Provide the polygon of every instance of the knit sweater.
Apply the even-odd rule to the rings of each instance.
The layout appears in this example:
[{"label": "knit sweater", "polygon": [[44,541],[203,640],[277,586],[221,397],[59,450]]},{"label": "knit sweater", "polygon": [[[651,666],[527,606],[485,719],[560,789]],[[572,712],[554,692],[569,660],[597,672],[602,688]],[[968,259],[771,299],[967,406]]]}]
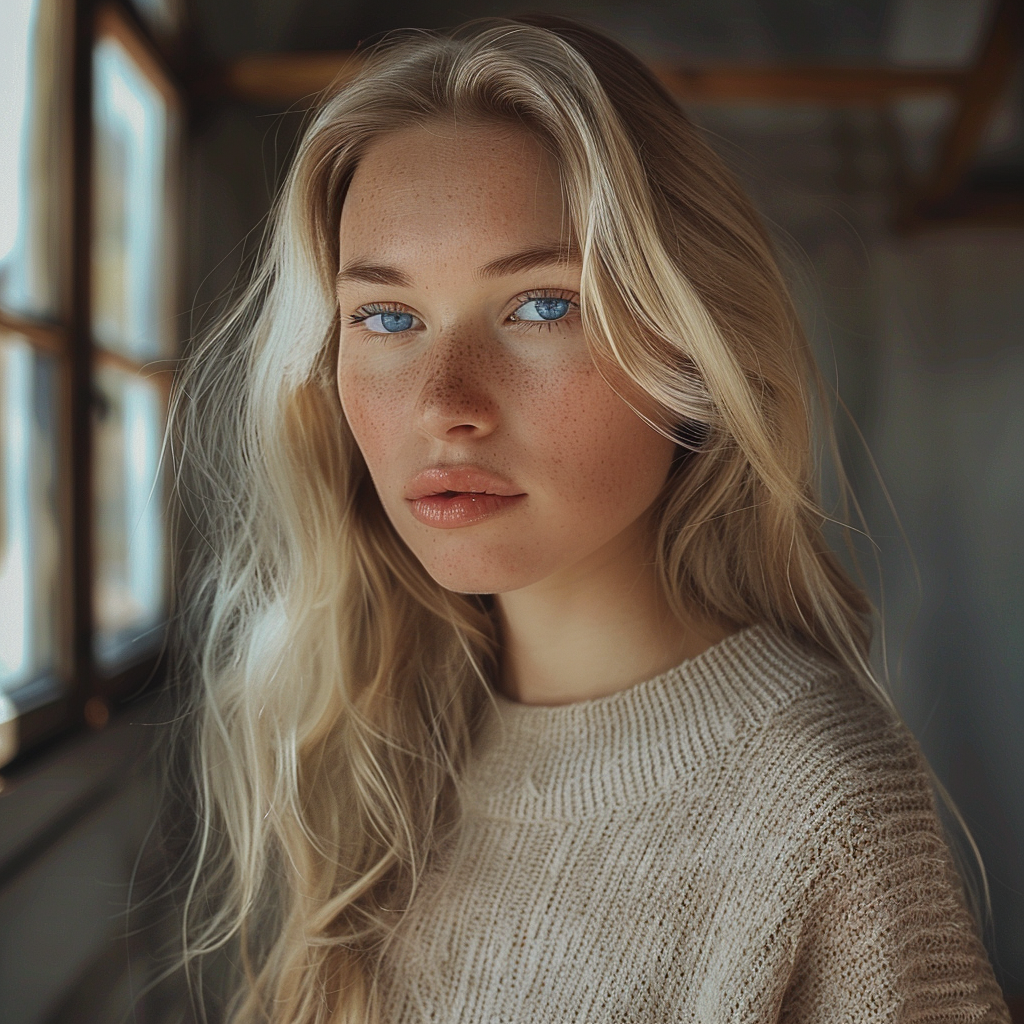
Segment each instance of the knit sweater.
[{"label": "knit sweater", "polygon": [[665,674],[607,697],[554,707],[520,705],[496,694],[466,770],[464,823],[427,872],[397,932],[382,975],[385,1019],[400,1024],[425,1021],[482,1024],[797,1022],[982,1021],[1008,1023],[1009,1015],[965,901],[936,813],[936,805],[919,748],[903,724],[828,660],[765,626],[747,627]]}]

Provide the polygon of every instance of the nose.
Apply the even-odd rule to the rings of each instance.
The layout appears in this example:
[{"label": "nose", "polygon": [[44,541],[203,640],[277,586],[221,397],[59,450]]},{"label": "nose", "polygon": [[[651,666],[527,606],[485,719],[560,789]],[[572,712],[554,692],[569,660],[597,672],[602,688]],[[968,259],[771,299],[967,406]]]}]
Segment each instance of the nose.
[{"label": "nose", "polygon": [[463,330],[450,332],[437,337],[424,357],[425,361],[417,405],[417,414],[422,428],[430,435],[442,440],[451,440],[487,436],[498,426],[499,407],[497,399],[498,371],[495,355],[485,338],[473,337],[473,332]]}]

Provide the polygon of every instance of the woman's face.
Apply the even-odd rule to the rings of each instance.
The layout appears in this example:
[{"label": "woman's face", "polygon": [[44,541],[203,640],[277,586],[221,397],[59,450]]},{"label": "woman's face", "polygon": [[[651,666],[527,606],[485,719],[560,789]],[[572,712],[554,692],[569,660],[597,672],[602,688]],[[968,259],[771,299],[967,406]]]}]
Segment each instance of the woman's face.
[{"label": "woman's face", "polygon": [[512,128],[434,125],[393,134],[371,145],[355,172],[341,216],[338,290],[341,318],[338,384],[343,411],[367,464],[382,505],[399,535],[440,585],[462,593],[500,593],[582,577],[612,559],[637,558],[649,530],[643,517],[665,482],[675,445],[648,426],[605,382],[589,354],[579,314],[580,264],[568,248],[568,225],[555,165],[531,136]]}]

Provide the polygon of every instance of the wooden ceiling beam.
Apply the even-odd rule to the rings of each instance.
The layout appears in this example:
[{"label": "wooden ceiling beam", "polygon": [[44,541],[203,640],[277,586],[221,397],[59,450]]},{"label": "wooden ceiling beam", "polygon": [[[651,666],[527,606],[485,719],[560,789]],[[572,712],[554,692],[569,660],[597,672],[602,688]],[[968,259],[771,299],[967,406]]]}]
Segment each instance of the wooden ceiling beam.
[{"label": "wooden ceiling beam", "polygon": [[[1021,202],[1014,194],[976,195],[965,192],[964,183],[994,111],[1009,82],[1024,41],[1024,0],[998,0],[990,26],[977,58],[968,70],[886,67],[706,65],[682,66],[659,63],[651,66],[665,86],[684,104],[870,106],[884,109],[896,101],[914,96],[945,95],[954,100],[956,113],[940,149],[934,172],[906,192],[896,221],[903,229],[964,221],[1020,223]],[[279,107],[310,100],[346,83],[360,70],[361,56],[347,51],[253,54],[239,59],[193,83],[196,99],[220,98]]]},{"label": "wooden ceiling beam", "polygon": [[[950,70],[885,67],[775,66],[704,66],[682,67],[660,64],[652,67],[669,90],[683,103],[701,103],[857,105],[881,105],[906,96],[941,94],[957,95],[964,85],[964,73]],[[313,96],[349,81],[359,69],[360,59],[350,52],[313,52],[249,55],[226,66],[220,73],[201,82],[200,94],[221,96],[246,102],[288,104]]]},{"label": "wooden ceiling beam", "polygon": [[225,66],[222,71],[201,82],[200,93],[206,95],[212,94],[246,102],[289,104],[341,86],[354,77],[362,63],[359,57],[349,51],[257,54],[243,57]]},{"label": "wooden ceiling beam", "polygon": [[960,102],[938,151],[935,168],[912,197],[913,219],[942,214],[942,208],[950,204],[955,205],[997,105],[1009,84],[1024,42],[1024,0],[999,0],[986,37],[960,92]]}]

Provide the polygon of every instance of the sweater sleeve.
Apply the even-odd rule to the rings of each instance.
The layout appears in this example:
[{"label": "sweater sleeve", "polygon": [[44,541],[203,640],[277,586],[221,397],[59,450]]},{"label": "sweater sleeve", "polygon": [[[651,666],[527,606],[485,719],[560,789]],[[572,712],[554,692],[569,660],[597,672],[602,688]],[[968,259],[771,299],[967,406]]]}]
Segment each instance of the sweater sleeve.
[{"label": "sweater sleeve", "polygon": [[846,793],[832,805],[814,891],[797,946],[792,973],[783,1000],[779,1021],[818,1024],[829,1022],[915,1022],[978,1022],[1010,1024],[1009,1014],[963,894],[962,886],[936,814],[930,785],[912,738],[903,734],[904,771],[887,772],[882,786],[877,778],[859,792]]}]

